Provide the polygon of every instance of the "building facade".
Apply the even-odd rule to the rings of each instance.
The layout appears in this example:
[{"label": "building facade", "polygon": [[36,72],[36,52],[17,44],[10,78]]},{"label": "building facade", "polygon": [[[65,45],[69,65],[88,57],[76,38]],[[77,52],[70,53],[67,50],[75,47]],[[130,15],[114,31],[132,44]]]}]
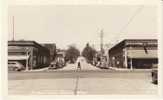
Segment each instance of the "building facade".
[{"label": "building facade", "polygon": [[41,68],[49,65],[50,63],[50,53],[48,49],[42,46],[36,42],[34,41],[8,41],[8,62],[11,61],[15,61],[20,63],[27,69],[25,70],[30,70],[38,68]]},{"label": "building facade", "polygon": [[55,60],[55,58],[57,55],[56,44],[54,43],[43,43],[45,44],[40,44],[43,46],[47,48],[48,50],[49,48],[50,54],[50,60],[51,62]]},{"label": "building facade", "polygon": [[109,53],[109,65],[112,67],[122,68],[135,69],[133,68],[138,69],[151,68],[153,64],[157,64],[158,63],[157,44],[157,40],[155,39],[126,39],[122,41],[121,42],[114,46],[110,49],[109,50],[108,55]]}]

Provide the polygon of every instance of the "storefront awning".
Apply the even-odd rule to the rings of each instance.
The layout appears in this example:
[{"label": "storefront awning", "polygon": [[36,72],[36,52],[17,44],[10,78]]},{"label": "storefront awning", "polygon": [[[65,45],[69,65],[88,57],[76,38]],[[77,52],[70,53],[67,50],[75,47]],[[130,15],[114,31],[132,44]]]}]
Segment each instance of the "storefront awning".
[{"label": "storefront awning", "polygon": [[8,56],[8,60],[26,60],[30,57],[28,56],[23,55],[19,56]]},{"label": "storefront awning", "polygon": [[128,50],[127,54],[129,58],[143,58],[141,59],[145,58],[150,59],[154,58],[158,58],[157,50],[147,50],[147,52],[146,52],[143,50]]}]

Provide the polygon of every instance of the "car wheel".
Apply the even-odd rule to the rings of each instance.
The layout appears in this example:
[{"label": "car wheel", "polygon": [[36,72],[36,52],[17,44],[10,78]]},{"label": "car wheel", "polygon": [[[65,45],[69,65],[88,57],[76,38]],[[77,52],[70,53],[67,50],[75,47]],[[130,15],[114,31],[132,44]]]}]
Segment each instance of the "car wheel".
[{"label": "car wheel", "polygon": [[17,69],[17,71],[21,71],[21,69]]},{"label": "car wheel", "polygon": [[18,68],[14,68],[14,71],[18,71]]}]

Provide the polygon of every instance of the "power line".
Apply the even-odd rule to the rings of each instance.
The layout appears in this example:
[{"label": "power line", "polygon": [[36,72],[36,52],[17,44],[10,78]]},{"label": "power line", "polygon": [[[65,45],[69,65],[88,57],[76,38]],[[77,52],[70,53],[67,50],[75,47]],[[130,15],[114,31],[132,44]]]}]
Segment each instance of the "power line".
[{"label": "power line", "polygon": [[131,17],[124,27],[123,26],[119,33],[121,34],[128,26],[133,20],[137,14],[141,12],[144,6],[140,6],[136,11],[132,17],[131,15]]},{"label": "power line", "polygon": [[12,25],[13,23],[13,40],[12,38],[13,42],[15,40],[14,36],[15,37],[14,27],[15,29],[14,24],[14,15],[12,21],[13,21]]},{"label": "power line", "polygon": [[120,33],[116,38],[116,42],[117,40],[118,42],[117,38],[118,39],[120,35],[121,34],[122,34],[125,29],[126,29],[136,16],[137,14],[141,12],[144,7],[142,4],[130,18],[128,22],[123,26],[119,32]]}]

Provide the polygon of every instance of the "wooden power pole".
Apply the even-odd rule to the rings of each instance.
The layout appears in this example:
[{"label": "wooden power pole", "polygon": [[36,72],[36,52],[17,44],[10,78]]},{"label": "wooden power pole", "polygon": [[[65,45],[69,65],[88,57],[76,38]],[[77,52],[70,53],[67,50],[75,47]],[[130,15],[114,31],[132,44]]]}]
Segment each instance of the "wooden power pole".
[{"label": "wooden power pole", "polygon": [[14,36],[15,38],[14,27],[14,15],[12,21],[13,21],[12,25],[13,23],[13,40],[12,38],[13,42],[15,40]]},{"label": "wooden power pole", "polygon": [[100,45],[102,56],[104,52],[103,49],[103,37],[104,35],[103,30],[101,30],[100,35]]}]

